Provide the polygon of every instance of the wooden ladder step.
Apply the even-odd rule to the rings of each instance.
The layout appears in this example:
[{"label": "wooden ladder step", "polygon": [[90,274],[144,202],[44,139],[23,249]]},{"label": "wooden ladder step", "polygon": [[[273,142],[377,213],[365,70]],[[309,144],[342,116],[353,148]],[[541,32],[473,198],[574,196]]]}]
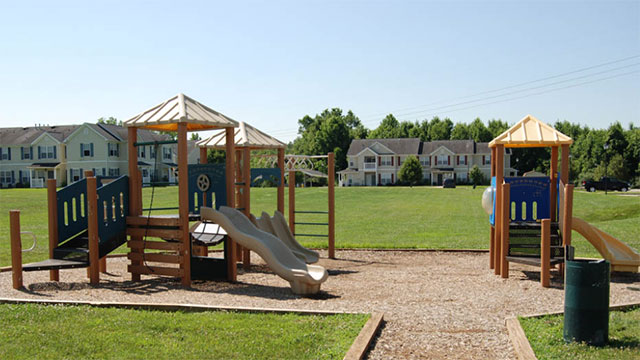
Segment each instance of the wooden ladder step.
[{"label": "wooden ladder step", "polygon": [[139,253],[128,253],[126,257],[130,260],[156,262],[176,264],[181,264],[184,262],[182,256],[175,254],[146,253],[145,254]]},{"label": "wooden ladder step", "polygon": [[184,247],[182,243],[176,242],[171,242],[149,241],[135,240],[131,240],[127,242],[127,247],[134,249],[143,249],[166,250],[171,250],[180,252],[184,251]]},{"label": "wooden ladder step", "polygon": [[181,240],[183,236],[183,232],[178,229],[169,229],[147,228],[133,228],[129,227],[127,230],[127,235],[131,236],[144,237],[155,237],[165,239]]},{"label": "wooden ladder step", "polygon": [[177,227],[180,225],[180,220],[178,216],[172,215],[167,215],[163,216],[161,215],[151,216],[152,217],[144,216],[127,216],[126,221],[128,226],[163,226],[170,227],[168,226]]},{"label": "wooden ladder step", "polygon": [[133,274],[155,275],[159,275],[177,277],[182,277],[184,274],[184,270],[179,268],[175,268],[155,266],[133,265],[128,265],[128,271]]}]

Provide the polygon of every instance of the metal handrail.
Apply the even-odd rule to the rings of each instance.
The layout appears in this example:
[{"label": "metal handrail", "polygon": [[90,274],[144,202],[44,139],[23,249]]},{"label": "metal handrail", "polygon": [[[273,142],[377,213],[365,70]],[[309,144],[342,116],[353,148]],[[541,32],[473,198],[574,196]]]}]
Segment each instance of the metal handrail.
[{"label": "metal handrail", "polygon": [[34,250],[36,246],[37,240],[36,236],[33,232],[29,231],[21,231],[20,234],[31,234],[31,235],[33,239],[33,243],[31,247],[27,249],[22,249],[22,252],[28,252]]}]

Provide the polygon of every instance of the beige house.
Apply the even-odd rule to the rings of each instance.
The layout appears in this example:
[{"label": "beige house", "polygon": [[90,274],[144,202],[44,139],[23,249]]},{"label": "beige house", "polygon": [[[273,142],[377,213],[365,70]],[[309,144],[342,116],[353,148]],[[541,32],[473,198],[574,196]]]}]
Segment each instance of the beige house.
[{"label": "beige house", "polygon": [[[45,187],[47,179],[56,179],[59,187],[84,178],[84,170],[92,170],[97,176],[119,176],[127,173],[127,129],[117,125],[85,123],[81,125],[47,126],[40,126],[20,128],[0,128],[0,187]],[[152,178],[160,181],[175,182],[176,157],[175,144],[138,146],[138,164],[143,176],[143,181],[150,182]],[[143,142],[163,141],[170,138],[166,135],[144,130],[138,132],[138,141]]]},{"label": "beige house", "polygon": [[[472,140],[455,140],[424,142],[417,138],[405,138],[401,139],[358,139],[352,141],[347,154],[348,168],[338,172],[340,186],[372,186],[398,183],[398,173],[403,163],[408,156],[416,156],[423,167],[423,178],[426,183],[433,185],[441,185],[446,178],[454,179],[458,183],[468,183],[469,173],[474,164],[478,166],[488,179],[490,175],[490,151],[487,143],[477,143]],[[516,175],[516,170],[510,167],[510,151],[505,156],[505,176]]]}]

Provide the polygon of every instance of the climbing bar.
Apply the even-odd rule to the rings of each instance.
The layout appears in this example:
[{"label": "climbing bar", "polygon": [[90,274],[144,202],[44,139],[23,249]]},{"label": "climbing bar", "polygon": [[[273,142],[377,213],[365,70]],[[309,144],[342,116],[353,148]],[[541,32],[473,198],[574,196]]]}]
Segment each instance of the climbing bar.
[{"label": "climbing bar", "polygon": [[324,234],[308,234],[296,233],[295,236],[315,237],[328,237],[328,235]]},{"label": "climbing bar", "polygon": [[329,224],[327,223],[323,223],[305,222],[295,222],[296,225],[313,225],[322,226],[326,226]]},{"label": "climbing bar", "polygon": [[140,146],[153,145],[172,144],[176,144],[179,142],[176,140],[163,140],[165,141],[161,141],[141,142],[134,142],[133,146],[134,145],[136,147]]},{"label": "climbing bar", "polygon": [[177,210],[180,208],[178,207],[163,207],[161,208],[145,208],[141,210],[146,211],[152,210],[151,211],[169,210]]},{"label": "climbing bar", "polygon": [[299,213],[316,214],[328,214],[328,211],[299,211],[297,210],[293,212],[295,213]]}]

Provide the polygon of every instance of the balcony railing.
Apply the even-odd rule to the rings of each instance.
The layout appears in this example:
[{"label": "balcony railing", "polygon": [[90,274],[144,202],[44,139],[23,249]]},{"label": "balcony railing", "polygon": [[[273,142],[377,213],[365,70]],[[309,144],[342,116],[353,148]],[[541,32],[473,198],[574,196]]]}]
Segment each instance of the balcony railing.
[{"label": "balcony railing", "polygon": [[374,170],[376,169],[376,165],[375,161],[374,163],[369,163],[365,162],[364,165],[364,169],[367,170]]}]

